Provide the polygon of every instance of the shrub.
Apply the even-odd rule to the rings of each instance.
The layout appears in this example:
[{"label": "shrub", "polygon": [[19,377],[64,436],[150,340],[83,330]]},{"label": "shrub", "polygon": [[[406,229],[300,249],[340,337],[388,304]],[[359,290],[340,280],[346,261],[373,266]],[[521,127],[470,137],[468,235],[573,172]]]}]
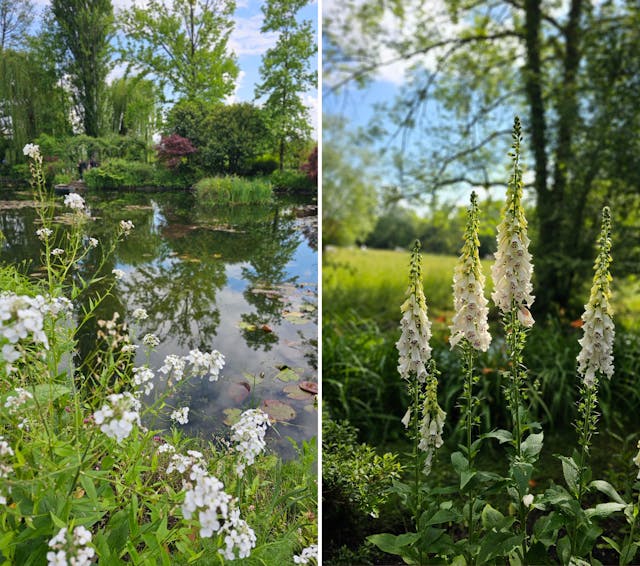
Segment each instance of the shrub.
[{"label": "shrub", "polygon": [[249,170],[249,175],[271,175],[278,167],[278,160],[274,157],[269,155],[265,155],[256,158],[252,161]]},{"label": "shrub", "polygon": [[195,186],[199,202],[204,205],[266,203],[272,199],[272,190],[270,182],[260,179],[249,179],[233,176],[226,176],[224,177],[212,177],[201,179]]},{"label": "shrub", "polygon": [[312,180],[305,174],[299,171],[289,170],[285,170],[281,171],[275,171],[272,173],[270,178],[275,190],[286,192],[314,192],[316,187]]},{"label": "shrub", "polygon": [[155,185],[155,170],[153,166],[149,164],[138,162],[132,162],[121,159],[113,159],[102,164],[98,167],[90,169],[84,173],[84,179],[88,187],[94,189],[107,189],[130,188],[153,185]]}]

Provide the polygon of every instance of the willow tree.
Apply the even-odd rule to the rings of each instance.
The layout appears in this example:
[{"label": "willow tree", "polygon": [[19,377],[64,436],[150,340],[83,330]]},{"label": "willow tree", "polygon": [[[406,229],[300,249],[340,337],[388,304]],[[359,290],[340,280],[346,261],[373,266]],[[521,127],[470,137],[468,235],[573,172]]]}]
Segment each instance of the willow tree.
[{"label": "willow tree", "polygon": [[289,144],[297,138],[307,138],[311,131],[307,109],[302,99],[304,93],[317,85],[317,73],[311,70],[311,58],[317,53],[311,22],[306,20],[300,22],[295,18],[299,10],[308,4],[308,0],[268,0],[262,7],[264,21],[261,29],[262,33],[277,33],[278,37],[275,46],[267,50],[263,56],[260,71],[261,83],[256,86],[255,93],[256,100],[265,96],[264,107],[270,117],[272,134],[276,142],[280,171],[284,168],[285,157]]},{"label": "willow tree", "polygon": [[67,55],[65,69],[69,75],[73,86],[73,91],[81,117],[85,134],[96,137],[101,133],[101,117],[106,77],[112,65],[110,56],[112,51],[110,43],[115,30],[111,0],[52,0],[51,11],[55,19],[59,39]]}]

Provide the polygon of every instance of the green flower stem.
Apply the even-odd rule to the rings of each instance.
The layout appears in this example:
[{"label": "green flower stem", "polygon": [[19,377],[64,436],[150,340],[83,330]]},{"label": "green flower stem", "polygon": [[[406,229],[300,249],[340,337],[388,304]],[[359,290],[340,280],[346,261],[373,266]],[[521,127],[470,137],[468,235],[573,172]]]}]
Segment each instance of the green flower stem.
[{"label": "green flower stem", "polygon": [[[421,505],[420,474],[420,456],[419,452],[420,432],[420,416],[421,404],[420,385],[415,374],[412,385],[413,401],[413,407],[412,412],[414,444],[413,448],[414,456],[414,476],[415,506],[414,519],[417,533],[419,530],[419,524]],[[423,556],[422,549],[419,549],[419,564],[423,565]]]},{"label": "green flower stem", "polygon": [[[475,356],[475,351],[465,338],[462,343],[463,351],[464,369],[465,381],[463,393],[464,403],[466,407],[466,442],[469,471],[473,470],[474,455],[472,451],[472,444],[473,428],[475,420],[475,411],[476,401],[473,395]],[[468,544],[468,548],[471,549],[474,543],[474,527],[473,510],[475,502],[475,494],[471,487],[469,487]],[[475,563],[474,557],[470,552],[468,557],[470,566]]]}]

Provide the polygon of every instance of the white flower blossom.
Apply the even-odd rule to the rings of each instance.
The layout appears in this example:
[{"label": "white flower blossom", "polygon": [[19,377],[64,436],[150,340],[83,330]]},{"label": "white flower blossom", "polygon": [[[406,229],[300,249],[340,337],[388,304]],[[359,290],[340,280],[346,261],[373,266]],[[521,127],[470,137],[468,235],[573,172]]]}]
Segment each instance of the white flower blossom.
[{"label": "white flower blossom", "polygon": [[149,348],[156,348],[160,343],[160,341],[156,335],[154,334],[149,333],[144,336],[142,340],[143,344]]},{"label": "white flower blossom", "polygon": [[189,408],[190,407],[186,406],[179,409],[174,410],[169,417],[173,420],[183,425],[188,423],[188,418]]},{"label": "white flower blossom", "polygon": [[412,375],[416,375],[419,382],[424,383],[428,375],[427,367],[432,351],[429,343],[431,336],[431,323],[427,316],[427,308],[426,299],[423,291],[421,273],[421,261],[418,242],[412,254],[411,265],[411,280],[408,292],[409,296],[401,307],[402,316],[401,323],[401,336],[396,345],[399,353],[399,360],[398,371],[403,379],[410,381]]},{"label": "white flower blossom", "polygon": [[637,445],[638,451],[637,455],[634,457],[633,462],[638,468],[637,480],[638,478],[640,481],[640,441],[638,441]]},{"label": "white flower blossom", "polygon": [[145,395],[149,395],[154,387],[153,378],[154,380],[154,373],[150,368],[145,366],[146,367],[137,367],[133,368],[133,384],[139,387],[143,386]]},{"label": "white flower blossom", "polygon": [[90,237],[88,241],[89,241],[89,246],[94,248],[98,246],[99,242],[96,238],[92,237]]},{"label": "white flower blossom", "polygon": [[134,225],[131,221],[127,220],[122,220],[119,225],[122,232],[124,236],[128,236],[135,226]]},{"label": "white flower blossom", "polygon": [[225,359],[223,354],[215,350],[209,353],[195,349],[190,351],[189,355],[185,357],[192,365],[191,369],[194,375],[199,376],[203,376],[209,373],[209,381],[216,381],[222,368],[224,367]]},{"label": "white flower blossom", "polygon": [[26,144],[23,149],[23,154],[33,159],[37,159],[41,157],[40,154],[40,149],[38,145],[36,144]]},{"label": "white flower blossom", "polygon": [[40,228],[36,230],[36,234],[40,240],[44,241],[45,240],[53,234],[53,230],[52,230],[48,228]]},{"label": "white flower blossom", "polygon": [[53,549],[47,553],[48,566],[89,566],[92,562],[95,555],[94,548],[87,546],[91,541],[92,535],[90,531],[83,526],[78,526],[73,531],[72,535],[69,537],[68,529],[64,527],[49,541],[48,546]]},{"label": "white flower blossom", "polygon": [[184,375],[184,371],[188,359],[172,354],[166,356],[165,360],[163,365],[158,371],[166,375],[171,373],[173,377],[176,381],[181,381]]},{"label": "white flower blossom", "polygon": [[124,353],[135,353],[135,352],[139,347],[139,345],[133,344],[126,344],[121,347],[121,352]]},{"label": "white flower blossom", "polygon": [[175,447],[172,445],[168,443],[164,443],[159,446],[157,450],[158,453],[175,453]]},{"label": "white flower blossom", "polygon": [[133,318],[139,321],[144,320],[148,318],[148,314],[146,310],[142,308],[138,308],[134,310],[132,314]]},{"label": "white flower blossom", "polygon": [[126,273],[122,270],[118,269],[113,269],[112,272],[116,280],[120,280],[124,278],[125,274]]},{"label": "white flower blossom", "polygon": [[85,202],[82,196],[76,193],[70,193],[64,196],[64,205],[73,210],[79,211],[83,211],[85,208]]},{"label": "white flower blossom", "polygon": [[20,407],[28,401],[33,399],[33,395],[28,391],[22,388],[18,387],[15,390],[16,395],[11,395],[7,397],[5,402],[4,407],[8,409],[10,414],[13,414],[18,411]]},{"label": "white flower blossom", "polygon": [[484,295],[484,287],[485,279],[479,257],[478,222],[478,212],[477,197],[474,191],[471,197],[471,205],[468,212],[468,218],[464,244],[460,258],[454,272],[453,286],[454,294],[454,308],[455,312],[450,329],[451,333],[450,344],[452,348],[464,338],[474,348],[481,351],[487,351],[492,338],[489,333],[487,300]]},{"label": "white flower blossom", "polygon": [[94,413],[94,420],[104,434],[120,443],[129,436],[135,424],[140,425],[140,414],[139,416],[140,403],[131,393],[126,392],[121,394],[112,394],[107,397],[108,403],[102,406],[102,408]]},{"label": "white flower blossom", "polygon": [[251,409],[242,413],[238,421],[231,427],[232,431],[231,440],[236,443],[234,448],[240,453],[240,459],[236,466],[236,471],[240,477],[242,477],[246,466],[254,463],[255,457],[263,451],[266,445],[264,438],[266,433],[266,429],[270,424],[269,418],[267,414],[258,409]]},{"label": "white flower blossom", "polygon": [[65,252],[65,250],[60,248],[55,248],[51,251],[51,255],[54,256],[54,257],[63,255]]},{"label": "white flower blossom", "polygon": [[[514,141],[512,157],[514,165],[513,173],[508,185],[505,206],[503,210],[503,221],[499,224],[497,239],[498,247],[495,257],[495,262],[491,268],[494,287],[492,298],[503,314],[510,312],[514,305],[530,307],[534,300],[531,280],[533,268],[528,248],[530,241],[527,235],[527,222],[521,200],[523,191],[522,172],[520,165],[520,123],[517,118],[514,127]],[[533,320],[530,315],[525,319],[533,325]]]},{"label": "white flower blossom", "polygon": [[610,302],[611,296],[610,284],[611,278],[609,270],[611,243],[610,233],[611,229],[610,210],[606,206],[603,210],[602,228],[599,243],[599,253],[596,259],[594,267],[595,272],[589,301],[582,316],[584,323],[582,328],[584,333],[580,340],[581,350],[577,358],[578,362],[578,372],[583,376],[584,384],[589,387],[594,387],[598,371],[611,379],[614,372],[613,358],[614,326]]},{"label": "white flower blossom", "polygon": [[34,297],[16,295],[12,293],[5,293],[0,295],[0,339],[4,338],[8,343],[2,345],[2,356],[8,371],[13,371],[12,363],[22,357],[16,345],[20,341],[30,337],[35,343],[43,344],[45,350],[49,348],[48,340],[44,330],[44,315],[47,309],[47,302],[41,295]]},{"label": "white flower blossom", "polygon": [[527,494],[522,497],[522,499],[523,505],[528,508],[529,507],[533,504],[534,499],[534,495],[532,494]]},{"label": "white flower blossom", "polygon": [[314,544],[302,550],[301,554],[293,556],[293,560],[295,564],[309,564],[314,559],[317,563],[318,557],[318,546]]},{"label": "white flower blossom", "polygon": [[430,473],[434,454],[436,449],[440,448],[443,444],[443,440],[442,436],[445,422],[446,414],[439,406],[436,398],[435,403],[428,393],[423,412],[423,418],[420,427],[420,438],[418,448],[426,453],[426,457],[424,467],[424,474]]}]

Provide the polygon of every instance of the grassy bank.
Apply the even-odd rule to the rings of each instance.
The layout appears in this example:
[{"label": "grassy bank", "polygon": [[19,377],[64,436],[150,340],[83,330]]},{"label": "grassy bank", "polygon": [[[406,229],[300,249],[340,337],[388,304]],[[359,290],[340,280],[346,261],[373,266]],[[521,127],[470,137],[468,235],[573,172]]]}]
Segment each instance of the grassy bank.
[{"label": "grassy bank", "polygon": [[245,178],[234,176],[226,176],[222,177],[210,177],[204,178],[197,182],[195,187],[199,204],[210,206],[222,204],[261,204],[269,202],[273,195],[272,187],[270,183],[262,178]]}]

